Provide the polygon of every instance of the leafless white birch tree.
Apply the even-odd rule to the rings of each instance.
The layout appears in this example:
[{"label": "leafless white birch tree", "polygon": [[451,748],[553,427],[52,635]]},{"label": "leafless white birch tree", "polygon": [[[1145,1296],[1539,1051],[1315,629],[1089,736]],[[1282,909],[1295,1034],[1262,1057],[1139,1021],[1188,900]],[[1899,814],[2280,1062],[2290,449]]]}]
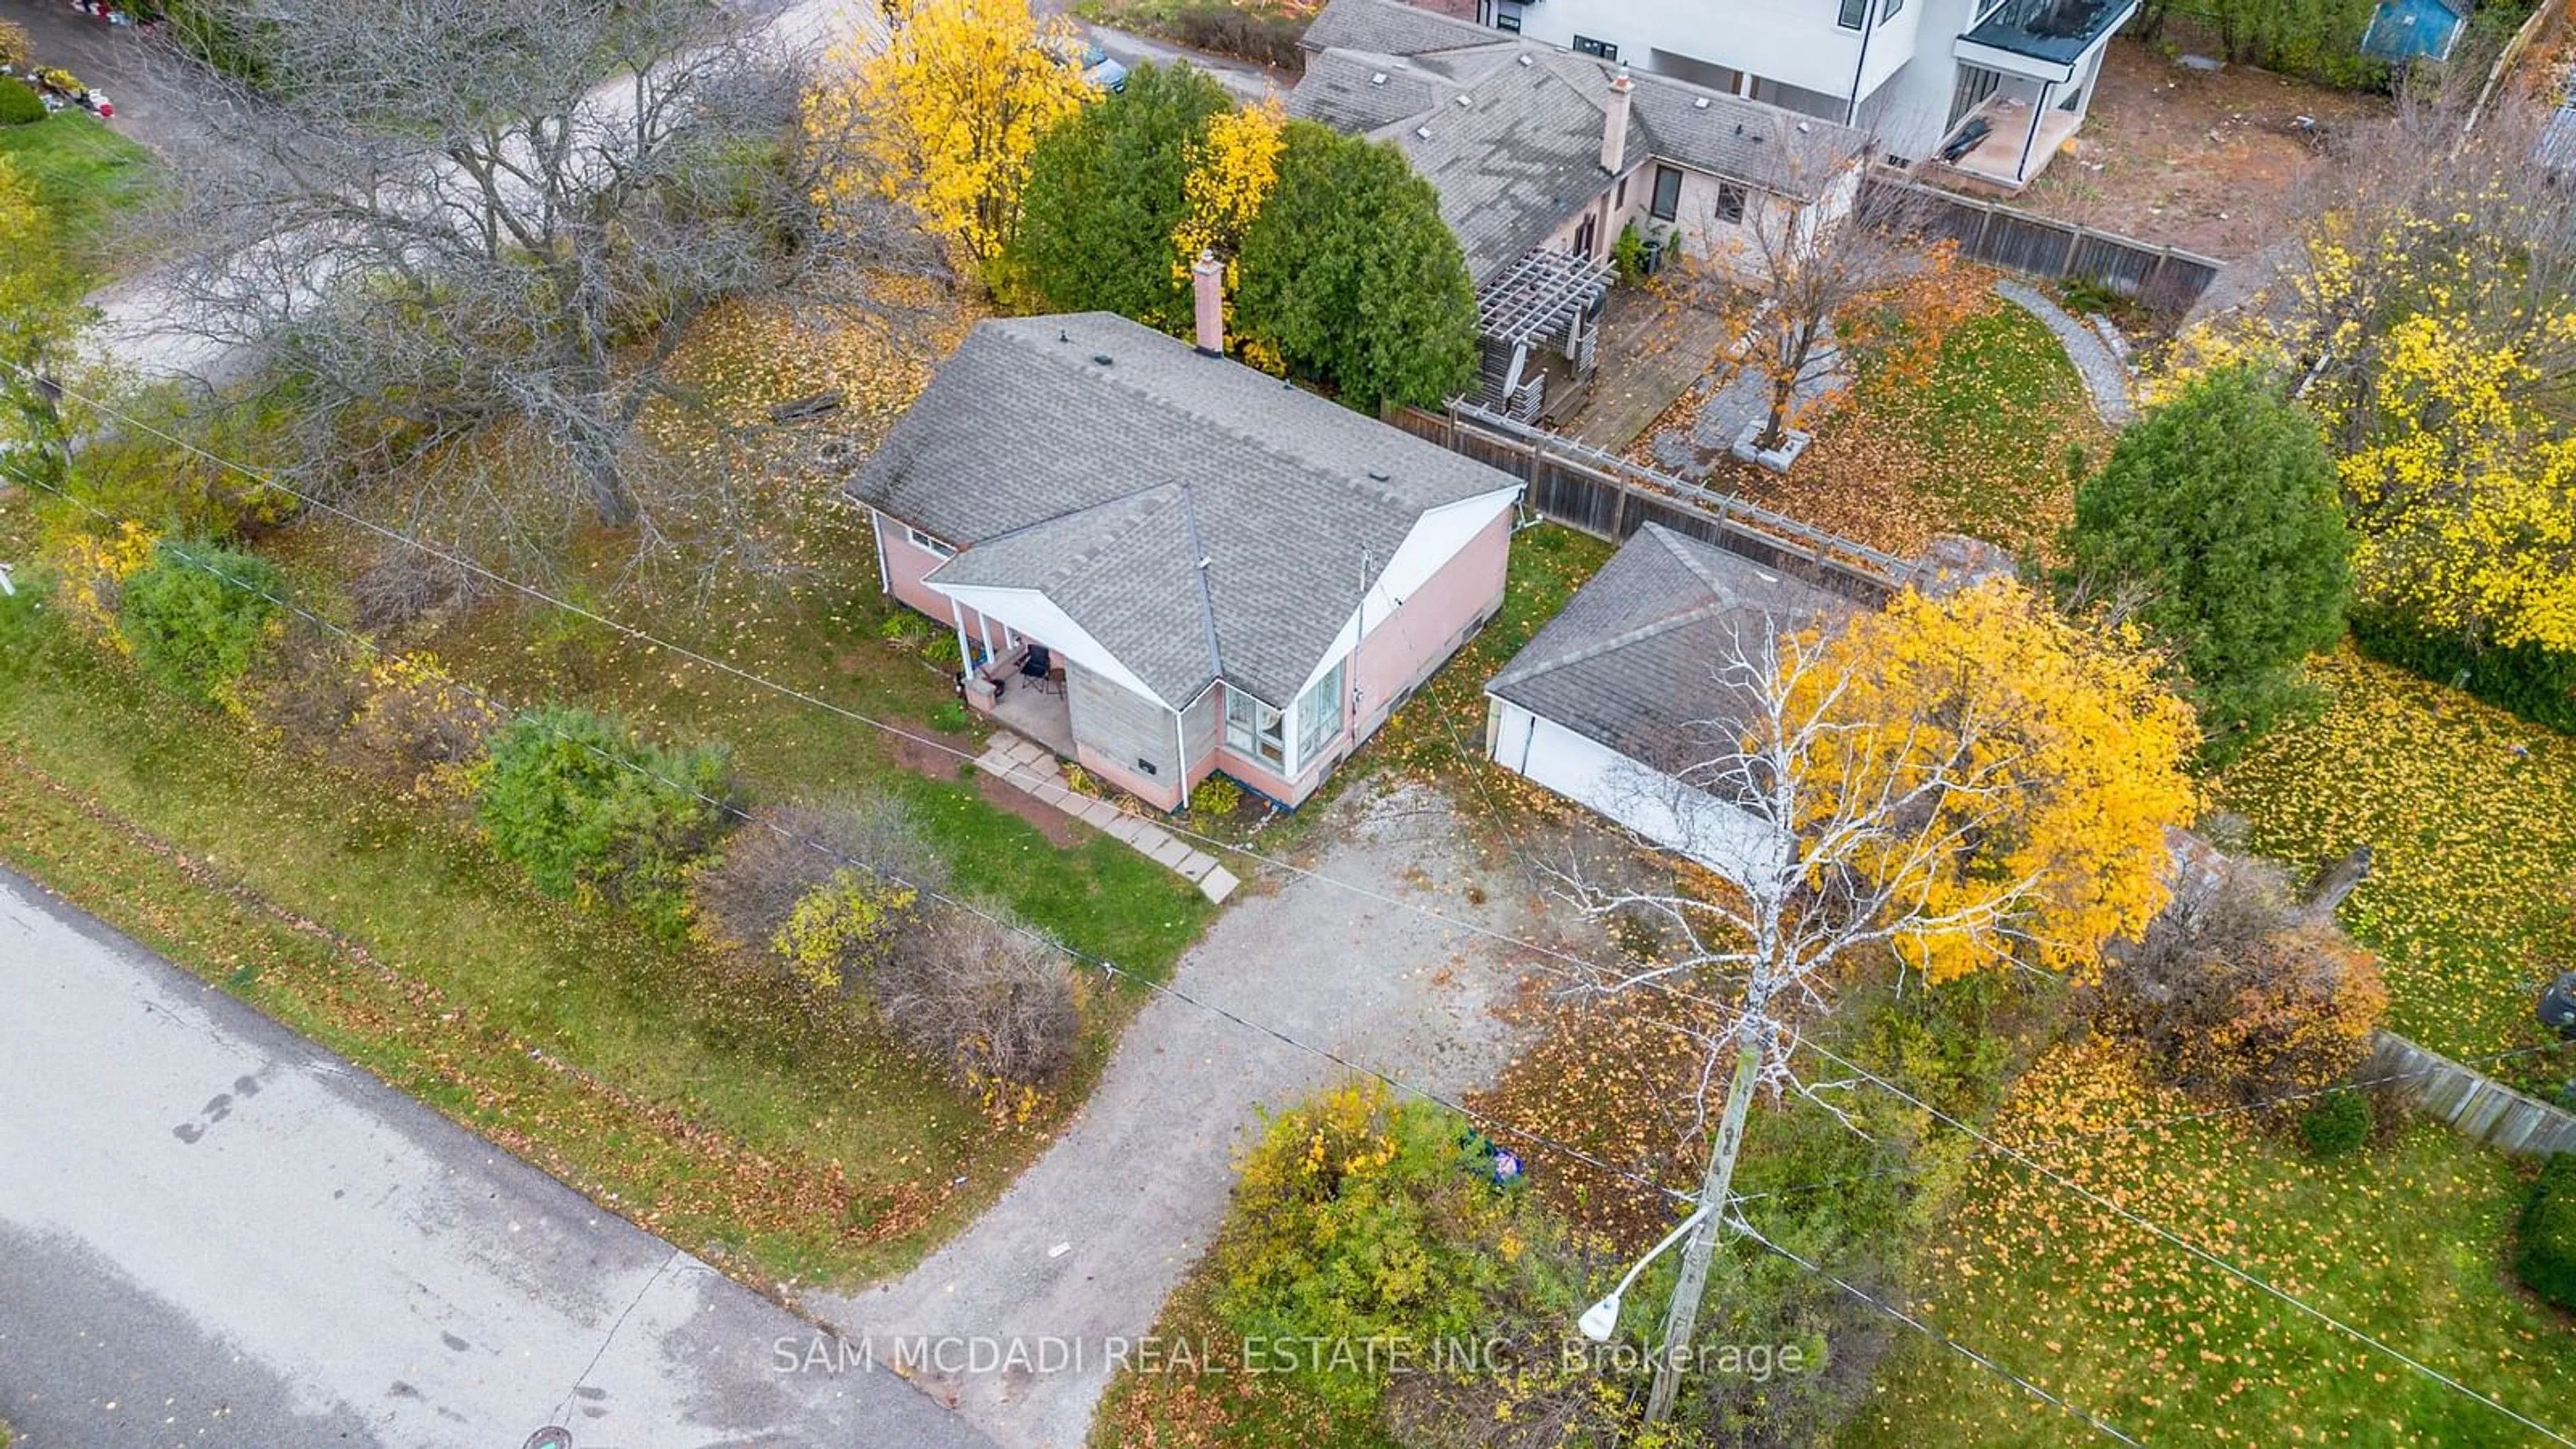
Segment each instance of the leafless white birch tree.
[{"label": "leafless white birch tree", "polygon": [[2040,877],[2000,875],[1959,891],[1957,863],[1985,837],[2010,830],[2026,799],[2020,773],[2028,752],[2009,719],[1976,690],[1943,701],[1940,717],[1854,719],[1845,702],[1853,677],[1828,635],[1758,621],[1733,627],[1714,667],[1727,709],[1687,725],[1669,758],[1640,762],[1619,780],[1616,810],[1718,878],[1647,889],[1564,873],[1563,891],[1593,918],[1645,917],[1673,947],[1654,960],[1604,970],[1589,986],[1603,994],[1653,989],[1720,1006],[1719,1026],[1690,1030],[1701,1049],[1700,1111],[1723,1074],[1722,1106],[1698,1201],[1718,1205],[1688,1236],[1647,1409],[1650,1422],[1672,1411],[1752,1101],[1758,1090],[1797,1091],[1833,1111],[1832,1084],[1802,1081],[1794,1066],[1801,1028],[1834,1012],[1837,984],[1853,972],[1899,964],[1934,938],[1992,964],[2008,962],[2028,927],[2021,909]]}]

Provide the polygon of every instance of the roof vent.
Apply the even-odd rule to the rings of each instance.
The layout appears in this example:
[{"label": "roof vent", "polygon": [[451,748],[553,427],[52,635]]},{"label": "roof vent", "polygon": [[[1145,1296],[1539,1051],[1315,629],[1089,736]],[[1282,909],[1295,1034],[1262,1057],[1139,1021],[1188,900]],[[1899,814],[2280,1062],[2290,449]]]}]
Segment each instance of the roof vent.
[{"label": "roof vent", "polygon": [[1456,104],[1463,109],[1473,107],[1472,97],[1462,93],[1456,99]]},{"label": "roof vent", "polygon": [[1094,353],[1091,360],[1097,365],[1106,366],[1113,364],[1113,359],[1111,355],[1104,353]]},{"label": "roof vent", "polygon": [[1709,98],[1705,97],[1698,97],[1693,102],[1694,108],[1704,110],[1708,108],[1710,104]]},{"label": "roof vent", "polygon": [[1415,134],[1420,138],[1425,140],[1430,139],[1432,133],[1429,127],[1425,125],[1416,128]]},{"label": "roof vent", "polygon": [[1525,52],[1518,56],[1518,63],[1525,67],[1533,66],[1534,62],[1533,58],[1529,53]]},{"label": "roof vent", "polygon": [[1745,134],[1745,126],[1739,121],[1734,127],[1734,135],[1741,136]]},{"label": "roof vent", "polygon": [[1812,127],[1811,123],[1802,120],[1797,123],[1796,129],[1802,134],[1807,134],[1812,133]]},{"label": "roof vent", "polygon": [[1387,75],[1382,71],[1372,73],[1369,84],[1374,85],[1384,85],[1387,80]]},{"label": "roof vent", "polygon": [[1059,343],[1069,343],[1070,339],[1067,330],[1059,329]]},{"label": "roof vent", "polygon": [[1383,482],[1390,481],[1390,474],[1384,470],[1371,468],[1367,471],[1367,475],[1372,481]]}]

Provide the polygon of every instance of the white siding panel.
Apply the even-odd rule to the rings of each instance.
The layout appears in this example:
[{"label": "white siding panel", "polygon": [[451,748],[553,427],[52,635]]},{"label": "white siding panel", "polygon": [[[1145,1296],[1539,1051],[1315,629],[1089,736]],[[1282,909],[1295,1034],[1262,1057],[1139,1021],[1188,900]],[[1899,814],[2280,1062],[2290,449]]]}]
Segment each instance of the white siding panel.
[{"label": "white siding panel", "polygon": [[1766,853],[1773,833],[1753,817],[1704,793],[1688,790],[1636,760],[1507,701],[1494,698],[1490,739],[1495,762],[1632,830],[1644,838],[1690,858],[1729,878],[1742,878],[1748,861]]}]

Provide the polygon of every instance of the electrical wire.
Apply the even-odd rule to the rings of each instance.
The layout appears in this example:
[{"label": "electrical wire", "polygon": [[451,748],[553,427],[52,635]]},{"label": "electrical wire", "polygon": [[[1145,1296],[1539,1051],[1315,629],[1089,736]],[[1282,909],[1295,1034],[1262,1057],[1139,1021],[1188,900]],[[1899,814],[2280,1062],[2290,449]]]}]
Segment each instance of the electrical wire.
[{"label": "electrical wire", "polygon": [[[835,862],[910,890],[1006,930],[1011,930],[1084,963],[1215,1016],[1243,1029],[1312,1055],[1353,1074],[1375,1080],[1396,1093],[1422,1100],[1458,1115],[1493,1136],[1530,1144],[1621,1179],[1677,1204],[1690,1205],[1696,1201],[1690,1195],[1550,1137],[1509,1123],[1315,1044],[1097,956],[1082,952],[1031,928],[945,894],[925,888],[831,848],[824,841],[799,836],[774,820],[763,820],[734,802],[717,799],[692,786],[662,775],[639,762],[603,751],[596,744],[547,725],[549,732],[616,767],[628,769],[670,789],[680,791],[742,823],[767,827],[786,841],[812,849]],[[188,562],[227,584],[287,610],[376,657],[394,659],[467,694],[502,718],[537,719],[473,684],[420,661],[262,587],[236,577],[202,559],[190,557]],[[2126,1443],[2137,1442],[2095,1416],[2069,1405],[1946,1335],[1936,1333],[1908,1315],[1864,1293],[1815,1264],[1789,1254],[1764,1240],[1764,1244],[1883,1314],[1935,1338],[1978,1365]],[[690,651],[664,646],[847,716],[913,739],[922,738]],[[249,470],[125,416],[92,399],[79,398],[86,405],[185,448],[214,463],[267,483]],[[661,641],[512,581],[501,580],[522,591],[659,647]],[[1302,877],[1320,880],[1402,908],[1423,910],[1415,904],[1358,887],[1319,872],[1289,866]],[[63,489],[34,484],[114,526],[124,520]],[[1479,928],[1481,934],[1572,961],[1577,959],[1506,935]],[[1436,912],[1423,913],[1462,926],[1472,926]],[[399,540],[402,536],[369,523],[370,528]],[[938,741],[927,741],[951,753],[964,755]],[[331,509],[340,516],[355,518],[343,510]],[[295,489],[281,489],[301,499]]]}]

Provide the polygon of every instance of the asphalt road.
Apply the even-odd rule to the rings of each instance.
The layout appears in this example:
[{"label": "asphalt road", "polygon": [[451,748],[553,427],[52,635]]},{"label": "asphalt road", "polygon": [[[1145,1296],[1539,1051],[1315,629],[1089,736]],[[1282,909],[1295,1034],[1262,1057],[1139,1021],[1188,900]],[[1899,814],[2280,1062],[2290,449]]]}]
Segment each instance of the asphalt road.
[{"label": "asphalt road", "polygon": [[988,1439],[889,1371],[813,1369],[810,1325],[10,874],[0,875],[0,1254],[0,1411],[28,1449],[119,1449],[142,1445],[519,1449],[543,1426],[565,1425],[577,1449],[713,1445],[988,1446]]}]

